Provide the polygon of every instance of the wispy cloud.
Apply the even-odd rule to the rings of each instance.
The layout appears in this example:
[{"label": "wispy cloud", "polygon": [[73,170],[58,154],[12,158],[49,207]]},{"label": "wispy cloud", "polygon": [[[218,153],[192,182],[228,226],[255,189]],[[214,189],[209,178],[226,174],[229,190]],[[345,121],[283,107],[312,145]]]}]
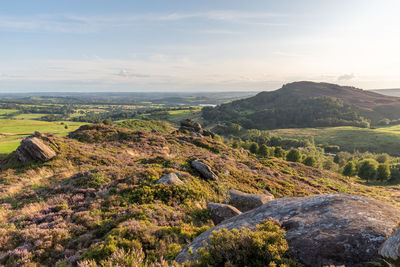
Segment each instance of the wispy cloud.
[{"label": "wispy cloud", "polygon": [[114,75],[116,75],[121,77],[132,78],[149,78],[153,76],[146,74],[144,74],[136,73],[131,71],[124,68]]},{"label": "wispy cloud", "polygon": [[38,32],[36,31],[47,32],[74,33],[83,33],[96,32],[107,29],[113,28],[134,26],[136,24],[154,22],[163,22],[163,23],[176,21],[193,19],[223,21],[231,23],[252,24],[257,24],[269,26],[277,26],[286,25],[283,23],[277,23],[271,20],[275,18],[286,16],[282,14],[250,12],[226,11],[209,11],[207,12],[181,13],[170,13],[160,14],[152,13],[148,14],[126,15],[121,14],[115,15],[92,16],[68,14],[46,15],[24,16],[14,16],[0,15],[0,30],[7,31]]},{"label": "wispy cloud", "polygon": [[352,72],[351,74],[345,74],[341,75],[336,79],[339,81],[347,81],[351,80],[355,78],[355,76]]}]

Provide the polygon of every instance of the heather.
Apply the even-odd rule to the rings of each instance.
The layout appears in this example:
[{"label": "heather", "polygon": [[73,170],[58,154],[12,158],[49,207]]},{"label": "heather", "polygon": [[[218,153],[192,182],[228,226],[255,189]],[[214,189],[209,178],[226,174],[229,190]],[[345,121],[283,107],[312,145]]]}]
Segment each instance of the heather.
[{"label": "heather", "polygon": [[[19,266],[25,264],[53,265],[67,266],[80,262],[92,266],[117,263],[119,258],[139,257],[144,264],[159,264],[165,261],[172,264],[177,254],[198,235],[213,226],[205,203],[225,201],[228,189],[237,189],[250,193],[270,192],[276,197],[299,196],[335,192],[345,192],[369,196],[399,205],[393,189],[386,187],[370,187],[358,184],[356,178],[342,176],[336,173],[310,167],[297,162],[287,162],[278,158],[259,158],[243,149],[236,149],[210,137],[191,136],[178,132],[140,131],[100,124],[84,125],[67,137],[47,136],[56,146],[58,155],[49,162],[23,164],[18,162],[13,154],[9,156],[1,163],[0,185],[0,264],[8,266]],[[195,159],[207,163],[218,176],[218,181],[206,180],[190,166],[190,162]],[[177,173],[184,184],[180,185],[155,184],[158,179],[171,172]]]}]

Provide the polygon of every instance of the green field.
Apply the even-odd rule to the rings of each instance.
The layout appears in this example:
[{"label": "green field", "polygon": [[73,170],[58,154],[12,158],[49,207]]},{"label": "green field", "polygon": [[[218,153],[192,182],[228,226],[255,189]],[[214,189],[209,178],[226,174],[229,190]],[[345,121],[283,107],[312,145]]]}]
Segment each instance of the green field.
[{"label": "green field", "polygon": [[39,119],[44,116],[49,114],[33,113],[29,113],[27,114],[21,114],[14,116],[13,115],[13,119],[22,120],[35,120]]},{"label": "green field", "polygon": [[0,109],[0,119],[3,119],[8,115],[18,112],[18,110],[14,109]]},{"label": "green field", "polygon": [[[188,118],[190,118],[196,121],[201,123],[202,122],[201,113],[201,107],[193,107],[193,109],[172,110],[168,111],[167,110],[167,115],[163,114],[157,115],[159,114],[151,114],[150,118],[154,119],[159,120],[165,120],[172,123],[176,125],[182,120]],[[145,116],[143,117],[146,117],[146,113]]]},{"label": "green field", "polygon": [[274,134],[289,138],[314,138],[316,144],[320,144],[327,143],[331,145],[339,145],[343,150],[352,152],[356,150],[364,152],[367,151],[377,153],[386,153],[397,156],[400,156],[400,125],[393,126],[387,126],[374,129],[351,127],[337,127],[315,128],[304,128],[284,129],[272,130],[271,133]]},{"label": "green field", "polygon": [[[16,120],[4,119],[0,119],[0,154],[7,154],[13,151],[17,148],[19,144],[22,139],[36,131],[54,133],[61,136],[65,135],[74,130],[84,123],[66,121],[61,124],[61,122],[49,122],[33,120],[22,119]],[[68,125],[68,129],[65,129],[65,125]],[[26,115],[31,115],[29,114],[23,114]]]}]

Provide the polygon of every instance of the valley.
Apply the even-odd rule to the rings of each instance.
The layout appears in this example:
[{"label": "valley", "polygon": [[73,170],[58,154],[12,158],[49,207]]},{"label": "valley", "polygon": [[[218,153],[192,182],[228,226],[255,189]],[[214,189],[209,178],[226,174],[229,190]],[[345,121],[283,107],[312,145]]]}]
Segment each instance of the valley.
[{"label": "valley", "polygon": [[[157,99],[137,100],[127,103],[124,95],[114,97],[111,103],[85,97],[68,98],[51,96],[51,100],[38,96],[21,99],[9,97],[0,99],[1,112],[0,125],[0,265],[17,266],[27,262],[48,266],[80,266],[84,267],[107,266],[118,260],[124,267],[133,264],[164,266],[219,266],[231,252],[231,247],[221,247],[222,252],[215,251],[212,246],[204,246],[203,241],[220,243],[221,240],[238,238],[235,242],[259,252],[253,256],[257,261],[278,263],[284,266],[316,266],[323,262],[337,263],[335,255],[314,249],[315,243],[305,247],[299,245],[314,239],[302,232],[302,220],[316,220],[315,231],[324,231],[341,239],[349,232],[353,239],[348,242],[371,246],[372,254],[349,250],[348,264],[365,261],[379,261],[378,248],[380,238],[397,224],[396,218],[391,215],[400,205],[400,127],[393,118],[386,126],[360,127],[341,125],[330,127],[268,129],[268,119],[260,129],[248,128],[238,120],[210,120],[208,112],[247,99],[225,103],[226,97],[221,94],[217,107],[204,107],[204,101],[186,103],[187,99],[204,99],[208,96],[202,96],[168,99],[168,105],[160,105]],[[341,223],[353,216],[356,221],[376,216],[378,209],[385,219],[378,224],[369,223],[349,226]],[[337,213],[337,209],[363,209],[355,204],[361,201],[369,210],[369,214],[347,212]],[[314,207],[315,211],[302,218],[297,217],[298,205]],[[314,242],[330,246],[341,246],[326,237]],[[332,209],[333,217],[320,216],[318,209]],[[331,219],[340,228],[318,228]],[[254,214],[253,209],[263,206],[262,220]],[[278,213],[272,213],[268,205],[283,205]],[[262,251],[270,251],[272,243],[281,248],[265,256]],[[235,232],[228,222],[238,228],[242,225],[254,225]],[[212,229],[230,229],[220,232],[220,236],[211,234]],[[257,238],[279,234],[273,240]],[[323,258],[309,257],[312,253],[323,254]],[[237,267],[246,264],[237,258]],[[360,231],[367,231],[369,235],[356,235]],[[240,111],[243,117],[253,113]],[[257,242],[265,242],[261,251]],[[251,236],[253,241],[241,244]],[[299,232],[305,237],[298,240]],[[195,250],[193,256],[190,247]]]}]

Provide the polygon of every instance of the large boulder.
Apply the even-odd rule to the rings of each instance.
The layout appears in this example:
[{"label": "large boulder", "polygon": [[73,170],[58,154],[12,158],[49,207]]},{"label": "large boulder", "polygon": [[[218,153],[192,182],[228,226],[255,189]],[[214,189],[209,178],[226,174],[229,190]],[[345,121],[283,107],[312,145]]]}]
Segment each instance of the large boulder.
[{"label": "large boulder", "polygon": [[205,245],[204,243],[208,241],[211,233],[226,228],[230,230],[235,228],[248,227],[253,228],[265,220],[273,218],[279,221],[286,230],[286,236],[290,249],[290,254],[307,266],[343,265],[348,266],[365,266],[366,262],[379,262],[378,249],[386,239],[386,235],[395,227],[400,219],[400,213],[397,208],[385,203],[367,197],[344,194],[330,194],[295,198],[285,198],[273,200],[256,209],[226,220],[220,224],[202,233],[177,256],[176,261],[181,262],[194,259],[190,256],[189,248],[194,251],[196,257],[196,251]]},{"label": "large boulder", "polygon": [[20,145],[15,152],[16,155],[21,162],[38,161],[44,162],[48,161],[56,156],[56,152],[48,145],[41,139],[35,136],[30,136],[22,140]]},{"label": "large boulder", "polygon": [[239,191],[239,190],[232,189],[228,191],[229,197],[229,204],[230,204],[239,209],[240,211],[245,212],[256,208],[274,199],[273,195],[269,193],[263,194],[250,194]]},{"label": "large boulder", "polygon": [[201,125],[199,123],[195,122],[190,119],[185,119],[180,122],[180,130],[189,130],[187,131],[202,133],[203,130]]},{"label": "large boulder", "polygon": [[202,124],[197,123],[190,119],[185,119],[181,121],[180,120],[180,125],[179,132],[185,133],[189,133],[192,135],[190,136],[197,137],[208,136],[215,137],[215,133],[212,132],[208,130],[203,129],[201,125]]},{"label": "large boulder", "polygon": [[391,266],[400,266],[400,228],[398,228],[383,244],[379,250],[379,254],[388,262],[394,265]]},{"label": "large boulder", "polygon": [[204,178],[216,181],[218,180],[218,176],[213,172],[209,166],[202,162],[197,160],[193,160],[191,163],[191,166],[201,174]]},{"label": "large boulder", "polygon": [[214,224],[218,224],[225,220],[241,214],[242,212],[230,205],[218,203],[209,203],[208,202],[207,207],[210,213],[210,216]]},{"label": "large boulder", "polygon": [[178,178],[178,176],[174,173],[170,173],[166,175],[159,179],[156,183],[157,184],[175,185],[185,184]]}]

